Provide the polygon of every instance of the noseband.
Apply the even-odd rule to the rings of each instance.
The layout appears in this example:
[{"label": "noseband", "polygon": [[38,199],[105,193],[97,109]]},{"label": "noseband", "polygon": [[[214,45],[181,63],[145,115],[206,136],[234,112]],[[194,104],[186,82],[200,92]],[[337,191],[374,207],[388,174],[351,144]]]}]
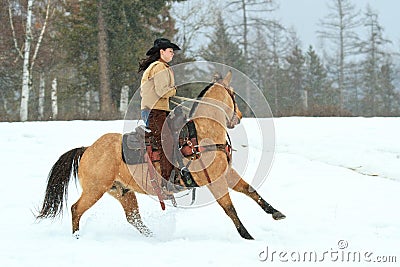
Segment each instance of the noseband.
[{"label": "noseband", "polygon": [[227,126],[234,127],[233,122],[235,118],[236,116],[237,118],[237,110],[236,112],[237,105],[235,97],[235,93],[224,84],[221,84],[227,92],[229,96],[230,96],[233,103],[233,112],[232,116],[229,121],[228,123],[229,125]]}]

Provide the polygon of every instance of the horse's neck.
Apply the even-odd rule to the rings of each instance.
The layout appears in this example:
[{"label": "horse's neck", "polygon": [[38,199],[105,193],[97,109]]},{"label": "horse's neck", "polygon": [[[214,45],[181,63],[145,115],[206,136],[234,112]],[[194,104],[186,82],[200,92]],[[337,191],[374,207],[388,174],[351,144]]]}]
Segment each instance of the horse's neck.
[{"label": "horse's neck", "polygon": [[212,140],[213,143],[218,144],[224,144],[226,141],[226,113],[224,107],[224,101],[226,96],[219,91],[212,87],[204,96],[202,99],[202,103],[199,104],[193,117],[196,127],[197,134],[199,142],[202,140],[207,139],[208,141]]},{"label": "horse's neck", "polygon": [[226,141],[226,128],[218,122],[217,121],[205,118],[196,118],[198,119],[194,119],[195,127],[196,125],[197,136],[199,144],[201,144],[203,140],[204,141],[209,142],[210,140],[215,144],[224,144]]}]

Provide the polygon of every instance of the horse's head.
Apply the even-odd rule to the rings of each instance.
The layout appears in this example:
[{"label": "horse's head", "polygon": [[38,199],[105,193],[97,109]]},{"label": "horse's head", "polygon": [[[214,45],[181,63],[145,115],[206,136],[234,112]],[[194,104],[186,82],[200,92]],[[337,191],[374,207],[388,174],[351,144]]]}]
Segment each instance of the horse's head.
[{"label": "horse's head", "polygon": [[235,96],[235,93],[232,87],[230,87],[231,80],[232,76],[232,72],[230,70],[222,80],[222,76],[218,75],[217,73],[214,77],[214,82],[218,85],[224,88],[229,97],[225,98],[228,100],[225,104],[228,108],[229,109],[225,111],[226,113],[226,124],[229,129],[233,128],[238,124],[239,124],[242,117],[242,114],[238,107]]},{"label": "horse's head", "polygon": [[219,76],[214,76],[214,80],[201,92],[197,100],[195,100],[189,115],[190,118],[199,118],[203,119],[206,118],[210,121],[214,121],[223,126],[228,128],[232,128],[238,124],[239,124],[242,117],[242,114],[238,107],[235,97],[235,92],[230,85],[232,74],[230,70],[224,79]]}]

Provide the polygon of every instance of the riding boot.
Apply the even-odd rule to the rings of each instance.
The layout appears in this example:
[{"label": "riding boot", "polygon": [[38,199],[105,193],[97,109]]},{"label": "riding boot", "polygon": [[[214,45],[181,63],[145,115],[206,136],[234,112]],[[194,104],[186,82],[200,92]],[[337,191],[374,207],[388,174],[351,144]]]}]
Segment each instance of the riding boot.
[{"label": "riding boot", "polygon": [[180,173],[183,181],[186,187],[198,187],[197,183],[194,180],[192,175],[188,169],[187,167],[183,167],[182,169],[181,167]]},{"label": "riding boot", "polygon": [[198,187],[197,183],[194,180],[187,166],[185,166],[182,159],[182,155],[178,149],[178,143],[180,139],[180,132],[187,122],[187,117],[183,114],[182,107],[178,106],[178,107],[174,109],[173,118],[169,117],[168,124],[172,134],[174,143],[173,148],[174,148],[173,153],[174,157],[172,158],[178,163],[180,176],[186,187]]}]

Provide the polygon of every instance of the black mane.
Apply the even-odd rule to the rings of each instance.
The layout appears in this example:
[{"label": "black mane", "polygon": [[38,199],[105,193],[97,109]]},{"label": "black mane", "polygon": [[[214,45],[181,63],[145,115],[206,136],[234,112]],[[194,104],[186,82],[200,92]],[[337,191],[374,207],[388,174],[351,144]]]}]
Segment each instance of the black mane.
[{"label": "black mane", "polygon": [[[211,83],[207,85],[200,93],[196,99],[201,99],[205,94],[214,84],[215,83]],[[198,102],[194,102],[194,103],[191,109],[189,114],[189,118],[191,118],[195,110],[196,110],[199,103]]]}]

